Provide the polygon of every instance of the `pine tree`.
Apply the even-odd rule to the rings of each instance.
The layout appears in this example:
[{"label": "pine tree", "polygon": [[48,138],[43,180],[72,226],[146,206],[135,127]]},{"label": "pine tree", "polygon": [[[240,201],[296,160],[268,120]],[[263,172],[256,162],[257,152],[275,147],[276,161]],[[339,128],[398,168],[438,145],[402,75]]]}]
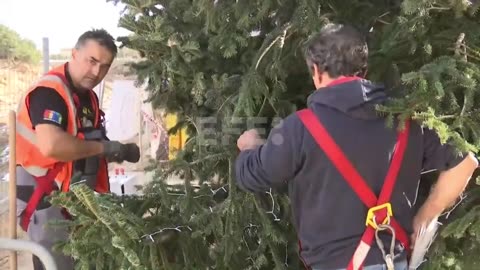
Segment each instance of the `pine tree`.
[{"label": "pine tree", "polygon": [[[480,34],[477,11],[480,4],[463,1],[404,0],[398,1],[248,0],[243,1],[199,0],[116,0],[126,5],[126,10],[120,21],[120,26],[132,31],[132,35],[121,39],[124,46],[138,51],[145,60],[132,66],[138,76],[139,83],[147,82],[152,104],[178,116],[178,125],[171,130],[187,127],[189,139],[177,158],[166,165],[152,163],[151,168],[156,170],[155,180],[142,188],[142,196],[95,195],[85,186],[74,186],[71,193],[54,195],[53,202],[66,208],[77,218],[59,225],[71,227],[71,241],[58,247],[78,259],[81,270],[93,265],[98,269],[301,269],[295,233],[290,222],[289,204],[284,190],[271,190],[263,194],[246,194],[235,186],[233,162],[237,153],[235,141],[240,132],[256,124],[267,133],[277,120],[305,106],[306,97],[314,88],[303,57],[303,46],[308,37],[329,22],[351,23],[368,34],[370,51],[368,79],[387,84],[394,99],[387,106],[378,108],[379,113],[386,115],[389,123],[396,117],[403,119],[410,117],[438,132],[443,142],[453,142],[460,151],[470,150],[476,152],[479,146],[480,118],[476,104],[479,100],[478,84],[480,80],[479,59]],[[458,218],[444,227],[429,255],[428,269],[475,269],[475,256],[480,248],[478,237],[479,227],[476,203],[480,192],[472,183],[467,198],[452,215]],[[169,185],[164,179],[173,174],[180,175],[185,183],[179,186]]]}]

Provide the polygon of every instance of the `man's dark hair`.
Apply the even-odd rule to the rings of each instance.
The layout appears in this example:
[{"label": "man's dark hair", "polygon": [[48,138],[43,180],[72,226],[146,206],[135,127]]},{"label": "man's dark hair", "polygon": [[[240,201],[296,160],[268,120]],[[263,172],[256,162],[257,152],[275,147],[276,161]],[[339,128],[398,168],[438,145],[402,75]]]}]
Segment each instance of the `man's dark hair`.
[{"label": "man's dark hair", "polygon": [[117,47],[114,39],[106,30],[102,29],[94,29],[84,33],[79,37],[75,46],[76,49],[78,49],[85,44],[86,41],[90,40],[94,40],[109,50],[113,55],[113,57],[116,57],[117,53]]},{"label": "man's dark hair", "polygon": [[366,72],[368,55],[368,49],[365,37],[361,33],[351,26],[336,24],[328,24],[317,34],[308,41],[305,54],[308,67],[313,71],[313,65],[316,64],[321,72],[327,72],[333,78],[344,76],[362,75]]}]

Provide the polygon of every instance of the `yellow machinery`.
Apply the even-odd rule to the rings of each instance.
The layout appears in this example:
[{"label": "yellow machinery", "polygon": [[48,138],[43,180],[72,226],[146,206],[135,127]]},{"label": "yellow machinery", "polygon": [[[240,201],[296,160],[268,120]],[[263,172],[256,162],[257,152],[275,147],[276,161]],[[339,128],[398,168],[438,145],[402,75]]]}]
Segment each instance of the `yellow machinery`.
[{"label": "yellow machinery", "polygon": [[[174,159],[176,156],[178,151],[183,149],[184,146],[187,139],[186,128],[182,128],[175,133],[174,134],[170,134],[168,135],[169,141],[169,152],[168,154],[169,160]],[[165,119],[166,123],[167,130],[168,130],[173,127],[177,124],[177,116],[174,114],[167,114]]]}]

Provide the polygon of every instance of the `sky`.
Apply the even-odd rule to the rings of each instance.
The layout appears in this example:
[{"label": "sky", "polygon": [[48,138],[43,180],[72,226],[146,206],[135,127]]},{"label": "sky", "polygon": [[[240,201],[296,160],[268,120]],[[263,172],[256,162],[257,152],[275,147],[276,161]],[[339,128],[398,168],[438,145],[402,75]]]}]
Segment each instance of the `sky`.
[{"label": "sky", "polygon": [[48,37],[50,54],[58,53],[61,49],[73,47],[78,37],[84,32],[94,28],[103,28],[110,32],[114,38],[128,34],[128,30],[117,27],[122,8],[104,0],[0,0],[0,23],[16,31],[22,37],[32,40],[36,45],[39,50],[42,50],[42,41],[43,37]]}]

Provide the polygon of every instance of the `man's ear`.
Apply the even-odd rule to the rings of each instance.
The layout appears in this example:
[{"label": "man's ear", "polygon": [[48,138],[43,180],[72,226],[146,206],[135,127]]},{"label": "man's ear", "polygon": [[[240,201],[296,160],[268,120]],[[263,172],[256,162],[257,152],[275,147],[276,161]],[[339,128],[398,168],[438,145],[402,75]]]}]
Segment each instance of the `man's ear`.
[{"label": "man's ear", "polygon": [[73,48],[71,52],[71,55],[72,59],[76,59],[78,55],[78,50],[75,48]]},{"label": "man's ear", "polygon": [[317,64],[313,64],[313,76],[314,80],[317,80],[319,84],[320,82],[321,84],[322,78],[322,73],[324,72],[320,71],[320,70]]},{"label": "man's ear", "polygon": [[366,67],[363,68],[358,72],[355,74],[354,75],[359,77],[362,78],[366,78],[368,72],[368,68]]}]

